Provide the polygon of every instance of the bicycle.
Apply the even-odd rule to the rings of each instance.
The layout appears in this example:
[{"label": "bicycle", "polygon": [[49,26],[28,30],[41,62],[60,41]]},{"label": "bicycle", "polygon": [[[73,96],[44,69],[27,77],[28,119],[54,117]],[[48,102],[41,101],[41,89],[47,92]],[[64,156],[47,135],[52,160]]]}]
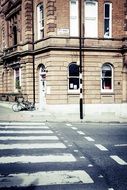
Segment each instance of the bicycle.
[{"label": "bicycle", "polygon": [[17,99],[17,103],[15,103],[12,105],[12,109],[14,112],[18,112],[24,110],[32,111],[36,109],[35,108],[34,104],[26,100],[26,101],[22,98],[21,100]]}]

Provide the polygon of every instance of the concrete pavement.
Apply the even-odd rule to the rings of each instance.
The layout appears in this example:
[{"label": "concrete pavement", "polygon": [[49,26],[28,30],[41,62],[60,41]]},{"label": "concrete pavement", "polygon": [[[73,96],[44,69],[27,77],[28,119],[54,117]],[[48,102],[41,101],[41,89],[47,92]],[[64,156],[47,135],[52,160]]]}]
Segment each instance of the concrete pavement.
[{"label": "concrete pavement", "polygon": [[62,113],[55,111],[54,112],[50,110],[46,109],[45,109],[42,111],[37,110],[31,111],[27,111],[13,112],[12,107],[13,102],[5,102],[1,101],[0,104],[0,106],[3,110],[0,115],[0,121],[2,122],[6,121],[13,122],[19,121],[30,122],[67,122],[121,122],[119,123],[125,122],[125,123],[127,122],[127,118],[126,116],[122,117],[123,116],[119,117],[114,114],[107,114],[109,113],[104,114],[84,115],[84,117],[82,121],[80,119],[80,114],[63,112],[64,113]]}]

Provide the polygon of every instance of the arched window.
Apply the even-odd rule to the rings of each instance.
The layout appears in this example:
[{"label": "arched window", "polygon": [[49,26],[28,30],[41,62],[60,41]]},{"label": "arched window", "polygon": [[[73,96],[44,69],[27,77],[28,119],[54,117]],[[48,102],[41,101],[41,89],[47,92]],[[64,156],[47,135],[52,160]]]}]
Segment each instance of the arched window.
[{"label": "arched window", "polygon": [[79,92],[79,67],[76,63],[72,63],[69,65],[68,72],[68,90],[71,92]]},{"label": "arched window", "polygon": [[109,63],[105,63],[104,65],[103,63],[101,74],[101,91],[104,92],[113,92],[113,68]]}]

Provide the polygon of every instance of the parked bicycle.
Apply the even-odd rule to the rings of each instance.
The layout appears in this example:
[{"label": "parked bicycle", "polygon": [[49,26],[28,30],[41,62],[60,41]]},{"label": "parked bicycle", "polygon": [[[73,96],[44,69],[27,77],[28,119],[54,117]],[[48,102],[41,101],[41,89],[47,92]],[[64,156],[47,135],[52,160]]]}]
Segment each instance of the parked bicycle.
[{"label": "parked bicycle", "polygon": [[25,101],[23,97],[22,100],[20,97],[18,100],[17,98],[17,103],[15,103],[12,105],[12,109],[14,112],[18,112],[24,110],[32,111],[36,109],[35,108],[34,104],[26,100]]}]

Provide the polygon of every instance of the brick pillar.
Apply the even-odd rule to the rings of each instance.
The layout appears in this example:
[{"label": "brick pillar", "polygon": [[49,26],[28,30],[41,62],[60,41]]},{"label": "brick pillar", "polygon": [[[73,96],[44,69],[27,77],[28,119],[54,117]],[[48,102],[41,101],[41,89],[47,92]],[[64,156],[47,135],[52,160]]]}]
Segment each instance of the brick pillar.
[{"label": "brick pillar", "polygon": [[23,9],[22,14],[22,23],[23,21],[22,26],[23,26],[22,29],[22,33],[24,37],[24,41],[26,42],[28,41],[32,42],[32,0],[23,0],[22,7],[22,11]]},{"label": "brick pillar", "polygon": [[56,17],[57,19],[56,14],[56,0],[47,0],[47,6],[46,4],[47,10],[47,35],[50,36],[55,36],[56,34]]}]

